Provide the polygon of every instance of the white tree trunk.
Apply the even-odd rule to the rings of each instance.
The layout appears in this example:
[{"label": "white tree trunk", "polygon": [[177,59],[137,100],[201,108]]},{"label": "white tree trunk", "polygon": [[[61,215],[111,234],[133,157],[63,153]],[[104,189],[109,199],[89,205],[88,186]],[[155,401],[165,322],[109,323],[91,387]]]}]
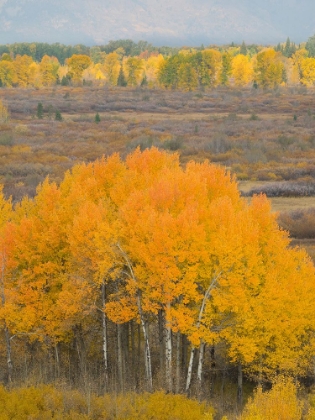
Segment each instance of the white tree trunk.
[{"label": "white tree trunk", "polygon": [[152,391],[153,384],[152,377],[152,366],[150,349],[149,342],[149,338],[146,325],[144,319],[141,302],[141,295],[139,287],[138,289],[138,284],[137,279],[133,270],[132,264],[128,257],[128,255],[124,252],[119,243],[116,244],[121,253],[125,261],[129,271],[128,275],[129,274],[137,287],[137,302],[138,312],[143,333],[145,344],[145,366],[147,385],[149,391]]},{"label": "white tree trunk", "polygon": [[179,394],[180,393],[181,373],[181,368],[180,351],[180,347],[181,335],[179,331],[178,330],[176,337],[176,377],[175,390],[176,394]]},{"label": "white tree trunk", "polygon": [[195,351],[196,350],[195,347],[192,347],[191,350],[190,358],[189,362],[187,375],[185,392],[188,393],[190,388],[192,377],[193,366]]},{"label": "white tree trunk", "polygon": [[237,396],[237,401],[239,412],[242,408],[243,398],[243,376],[242,365],[240,361],[238,364],[238,377]]},{"label": "white tree trunk", "polygon": [[148,333],[146,324],[145,323],[142,314],[142,310],[141,312],[140,319],[144,337],[145,345],[145,366],[146,374],[147,386],[149,391],[152,391],[153,384],[152,377],[151,356],[150,350]]},{"label": "white tree trunk", "polygon": [[107,332],[107,319],[105,311],[106,305],[106,287],[104,281],[101,287],[102,297],[102,326],[103,356],[104,367],[105,387],[105,392],[107,391],[108,383],[108,353]]},{"label": "white tree trunk", "polygon": [[[167,320],[166,319],[165,336],[165,362],[166,372],[165,370],[166,377],[166,381],[167,391],[171,393],[173,391],[172,364],[172,333],[171,328]],[[167,312],[169,312],[170,308],[170,303],[168,303],[167,306]]]},{"label": "white tree trunk", "polygon": [[[13,365],[12,361],[11,340],[10,334],[9,332],[6,321],[4,319],[4,331],[5,335],[6,351],[7,358],[8,378],[8,382],[10,385],[12,381]],[[1,300],[2,306],[4,306],[6,302],[5,289],[4,290],[5,270],[5,266],[6,258],[4,254],[4,251],[2,251],[2,262],[1,271],[0,288]]]},{"label": "white tree trunk", "polygon": [[164,355],[165,351],[164,338],[164,314],[163,310],[159,310],[158,313],[158,318],[159,338],[159,366],[161,374],[164,372]]},{"label": "white tree trunk", "polygon": [[[196,328],[199,329],[200,327],[203,315],[207,301],[210,297],[211,293],[212,290],[216,287],[217,281],[221,274],[221,271],[212,281],[205,293],[203,299],[200,309],[198,317],[198,320],[196,324]],[[190,362],[189,363],[187,375],[186,386],[185,390],[187,394],[190,388],[192,376],[193,364],[195,351],[195,347],[192,347],[191,350]]]},{"label": "white tree trunk", "polygon": [[202,387],[203,373],[203,367],[205,348],[205,344],[202,339],[201,341],[199,351],[199,357],[197,375],[197,385],[199,397],[201,396]]}]

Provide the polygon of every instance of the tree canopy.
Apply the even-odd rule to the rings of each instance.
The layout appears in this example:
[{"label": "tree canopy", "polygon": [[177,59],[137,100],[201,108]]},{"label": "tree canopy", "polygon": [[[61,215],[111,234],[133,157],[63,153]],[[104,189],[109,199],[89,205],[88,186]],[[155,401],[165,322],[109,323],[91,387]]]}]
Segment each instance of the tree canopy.
[{"label": "tree canopy", "polygon": [[[266,196],[255,196],[249,205],[239,194],[236,181],[222,168],[208,163],[189,162],[183,169],[176,154],[169,154],[154,148],[142,152],[138,149],[122,161],[117,154],[88,164],[78,165],[68,172],[59,186],[46,180],[39,188],[34,200],[25,199],[12,210],[11,202],[0,196],[1,300],[0,317],[7,336],[7,359],[11,361],[10,336],[21,336],[28,342],[50,342],[55,346],[78,339],[79,330],[98,331],[103,344],[102,367],[107,385],[110,375],[108,349],[113,345],[107,334],[108,323],[118,326],[117,339],[121,347],[122,326],[139,325],[143,342],[144,377],[147,389],[152,389],[154,372],[151,364],[157,362],[151,348],[153,331],[163,328],[165,333],[160,350],[162,359],[160,370],[165,374],[165,387],[170,391],[180,385],[178,352],[174,362],[174,340],[183,337],[190,343],[191,354],[188,366],[186,388],[190,388],[195,349],[199,348],[198,381],[202,381],[204,346],[219,346],[224,352],[229,363],[242,366],[243,370],[254,377],[269,378],[276,372],[305,375],[312,366],[314,358],[315,282],[314,267],[304,250],[290,248],[287,234],[279,229]],[[120,381],[124,380],[123,354],[120,349],[117,365]],[[173,375],[175,364],[177,375]]]}]

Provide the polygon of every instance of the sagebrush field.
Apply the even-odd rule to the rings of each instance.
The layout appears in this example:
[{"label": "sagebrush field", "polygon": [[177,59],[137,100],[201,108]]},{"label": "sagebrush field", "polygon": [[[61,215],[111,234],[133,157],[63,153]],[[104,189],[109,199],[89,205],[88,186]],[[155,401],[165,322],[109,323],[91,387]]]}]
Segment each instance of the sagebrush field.
[{"label": "sagebrush field", "polygon": [[[188,92],[157,90],[141,88],[119,88],[83,86],[79,87],[57,87],[42,89],[0,89],[0,97],[9,110],[10,118],[8,122],[1,125],[0,140],[0,178],[7,196],[12,195],[14,200],[19,200],[26,194],[33,197],[37,186],[47,175],[52,180],[60,181],[65,171],[78,162],[88,161],[117,152],[123,157],[137,147],[142,150],[154,146],[179,153],[183,165],[192,159],[199,161],[206,159],[224,166],[236,176],[244,193],[250,195],[264,191],[270,198],[274,197],[274,210],[279,211],[304,210],[314,206],[315,185],[313,181],[315,173],[315,124],[314,91],[303,87],[265,91],[250,89],[219,88],[203,92]],[[55,121],[56,111],[61,114],[61,121]],[[42,113],[38,115],[38,105],[42,105]]]}]

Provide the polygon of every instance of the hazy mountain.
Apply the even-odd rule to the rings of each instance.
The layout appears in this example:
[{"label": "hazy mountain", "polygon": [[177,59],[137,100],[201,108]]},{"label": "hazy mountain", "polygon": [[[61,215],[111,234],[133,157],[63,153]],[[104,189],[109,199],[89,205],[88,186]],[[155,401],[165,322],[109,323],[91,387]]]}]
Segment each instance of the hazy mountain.
[{"label": "hazy mountain", "polygon": [[285,41],[288,36],[295,42],[302,42],[315,33],[315,0],[115,0],[0,0],[0,43],[24,42],[49,42],[101,44],[113,39],[131,38],[136,41],[142,39],[158,44],[197,44],[241,42],[274,43]]}]

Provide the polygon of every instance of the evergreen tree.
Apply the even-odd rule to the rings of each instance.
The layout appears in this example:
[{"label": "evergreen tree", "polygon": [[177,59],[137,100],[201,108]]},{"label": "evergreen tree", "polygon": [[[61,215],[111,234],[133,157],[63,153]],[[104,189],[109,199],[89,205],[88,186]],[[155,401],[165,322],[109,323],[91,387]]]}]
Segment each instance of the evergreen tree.
[{"label": "evergreen tree", "polygon": [[245,55],[247,55],[247,48],[245,42],[243,41],[240,48],[240,54]]},{"label": "evergreen tree", "polygon": [[146,87],[148,84],[147,77],[145,73],[144,76],[141,82],[141,87]]},{"label": "evergreen tree", "polygon": [[283,46],[281,50],[280,50],[283,54],[284,56],[290,58],[296,51],[296,44],[291,42],[289,37],[288,37],[285,44],[284,49]]},{"label": "evergreen tree", "polygon": [[124,74],[122,66],[121,65],[119,75],[117,81],[117,86],[125,87],[127,86],[127,82]]},{"label": "evergreen tree", "polygon": [[68,86],[70,81],[69,77],[65,76],[63,76],[61,81],[61,85],[64,86]]},{"label": "evergreen tree", "polygon": [[285,46],[283,52],[283,54],[287,57],[289,57],[290,53],[290,48],[291,44],[289,36],[286,41]]},{"label": "evergreen tree", "polygon": [[43,106],[41,102],[39,102],[37,106],[37,111],[36,115],[38,119],[42,119],[43,117]]},{"label": "evergreen tree", "polygon": [[99,113],[98,112],[95,116],[95,123],[97,123],[98,124],[101,120]]},{"label": "evergreen tree", "polygon": [[231,66],[232,59],[231,55],[227,53],[223,53],[222,56],[222,67],[220,77],[220,81],[222,85],[227,85],[229,80],[229,75],[230,77],[232,67]]},{"label": "evergreen tree", "polygon": [[58,121],[62,121],[62,119],[63,119],[61,114],[59,110],[56,110],[55,115],[55,120]]}]

